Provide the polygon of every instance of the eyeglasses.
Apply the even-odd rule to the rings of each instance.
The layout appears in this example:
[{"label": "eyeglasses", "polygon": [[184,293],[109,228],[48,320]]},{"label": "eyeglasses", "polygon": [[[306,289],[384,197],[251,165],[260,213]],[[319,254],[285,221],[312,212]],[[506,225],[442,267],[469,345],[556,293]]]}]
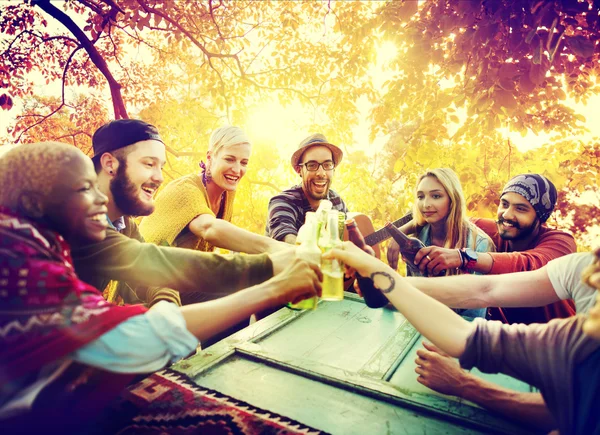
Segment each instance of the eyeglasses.
[{"label": "eyeglasses", "polygon": [[317,171],[320,166],[324,169],[322,170],[328,171],[333,170],[335,166],[334,162],[330,160],[320,163],[316,161],[311,161],[304,163],[300,163],[299,166],[305,166],[305,167],[308,171],[313,172]]}]

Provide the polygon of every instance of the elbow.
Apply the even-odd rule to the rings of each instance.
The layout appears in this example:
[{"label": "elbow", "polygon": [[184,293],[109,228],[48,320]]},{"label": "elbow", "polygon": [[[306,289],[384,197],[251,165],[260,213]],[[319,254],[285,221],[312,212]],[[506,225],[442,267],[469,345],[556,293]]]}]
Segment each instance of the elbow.
[{"label": "elbow", "polygon": [[212,227],[206,229],[202,238],[207,242],[215,246],[219,246],[219,245],[218,241],[221,239],[219,230],[213,226],[210,226]]},{"label": "elbow", "polygon": [[211,244],[216,246],[215,242],[219,240],[219,231],[216,224],[217,219],[204,219],[200,221],[193,221],[190,225],[190,230],[193,234]]},{"label": "elbow", "polygon": [[482,302],[480,305],[487,307],[496,306],[501,306],[496,304],[500,301],[498,301],[496,295],[496,291],[494,281],[494,275],[490,276],[481,276],[482,279],[484,279],[484,282],[480,289],[479,298]]}]

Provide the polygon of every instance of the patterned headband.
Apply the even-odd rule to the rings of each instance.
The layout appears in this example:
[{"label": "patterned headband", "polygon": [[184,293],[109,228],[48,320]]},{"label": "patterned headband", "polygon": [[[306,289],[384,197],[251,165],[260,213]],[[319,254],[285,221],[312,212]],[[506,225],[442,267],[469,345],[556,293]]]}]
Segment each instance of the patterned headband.
[{"label": "patterned headband", "polygon": [[543,224],[547,220],[553,211],[557,200],[557,191],[552,182],[542,175],[536,174],[522,174],[514,177],[504,186],[501,197],[508,192],[513,192],[522,195],[529,202],[536,212],[539,219]]}]

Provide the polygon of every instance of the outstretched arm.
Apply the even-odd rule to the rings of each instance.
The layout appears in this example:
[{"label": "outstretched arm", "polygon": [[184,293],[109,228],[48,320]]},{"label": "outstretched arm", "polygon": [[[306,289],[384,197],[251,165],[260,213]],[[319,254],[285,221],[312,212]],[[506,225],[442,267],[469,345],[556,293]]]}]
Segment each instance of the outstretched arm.
[{"label": "outstretched arm", "polygon": [[82,363],[120,373],[144,373],[158,370],[170,361],[173,362],[186,356],[194,350],[199,340],[203,341],[247,318],[254,312],[281,305],[289,301],[296,302],[302,299],[320,294],[322,275],[317,266],[295,258],[281,274],[263,283],[223,298],[208,302],[193,304],[181,308],[167,303],[159,303],[145,313],[128,319],[90,343],[71,354],[72,359]]},{"label": "outstretched arm", "polygon": [[406,280],[424,293],[452,308],[482,308],[490,306],[495,307],[532,307],[543,306],[558,301],[559,299],[548,276],[547,267],[532,271],[490,276],[480,275],[459,275],[447,277],[424,278],[420,277],[410,277]]},{"label": "outstretched arm", "polygon": [[557,426],[540,393],[522,392],[511,390],[480,378],[460,368],[458,362],[429,343],[423,342],[425,349],[418,349],[415,370],[419,376],[416,381],[434,390],[444,394],[460,397],[506,417],[548,432]]},{"label": "outstretched arm", "polygon": [[417,330],[444,351],[455,357],[460,357],[464,352],[467,339],[475,329],[475,325],[466,321],[446,306],[425,294],[413,286],[406,280],[378,259],[365,253],[350,242],[343,242],[343,249],[334,249],[325,254],[324,258],[331,257],[336,258],[357,271],[360,275],[372,278],[375,286],[382,291],[389,300],[407,319]]},{"label": "outstretched arm", "polygon": [[216,300],[185,306],[181,308],[188,330],[198,338],[201,342],[249,317],[253,314],[274,307],[283,305],[288,302],[298,302],[303,299],[316,295],[320,295],[322,275],[317,265],[295,258],[283,272],[263,283]]},{"label": "outstretched arm", "polygon": [[209,214],[204,214],[195,218],[189,225],[190,231],[198,237],[202,238],[213,245],[222,248],[234,251],[252,254],[277,252],[275,251],[290,248],[285,244],[261,235],[256,234],[238,227],[231,223],[222,219],[219,219]]}]

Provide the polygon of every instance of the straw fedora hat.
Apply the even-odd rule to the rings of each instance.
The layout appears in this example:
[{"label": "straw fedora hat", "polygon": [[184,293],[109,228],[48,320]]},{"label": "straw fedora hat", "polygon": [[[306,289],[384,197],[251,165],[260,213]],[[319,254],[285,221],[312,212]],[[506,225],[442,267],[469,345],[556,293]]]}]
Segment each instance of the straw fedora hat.
[{"label": "straw fedora hat", "polygon": [[298,165],[300,159],[303,153],[309,148],[313,146],[324,146],[330,149],[332,153],[333,159],[336,166],[340,163],[343,157],[343,153],[341,149],[335,145],[328,142],[324,135],[318,133],[310,136],[303,140],[299,145],[297,149],[294,153],[291,158],[292,167],[295,169]]}]

